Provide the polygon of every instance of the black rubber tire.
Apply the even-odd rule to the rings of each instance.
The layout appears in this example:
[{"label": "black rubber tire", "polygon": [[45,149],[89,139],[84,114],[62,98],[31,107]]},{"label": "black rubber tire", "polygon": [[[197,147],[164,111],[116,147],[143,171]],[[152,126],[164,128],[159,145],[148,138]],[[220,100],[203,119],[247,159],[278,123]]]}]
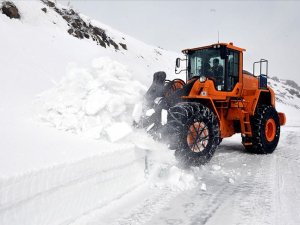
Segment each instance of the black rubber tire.
[{"label": "black rubber tire", "polygon": [[[243,143],[246,141],[251,141],[253,145],[244,146],[246,150],[256,154],[269,154],[273,152],[276,148],[279,141],[280,135],[280,123],[278,114],[275,108],[271,106],[270,106],[263,105],[258,107],[255,114],[251,119],[252,136],[250,139],[249,137],[243,138]],[[268,120],[269,119],[273,119],[275,123],[276,128],[275,133],[276,131],[275,136],[273,140],[272,141],[268,141],[266,137],[265,127]]]},{"label": "black rubber tire", "polygon": [[[186,166],[198,166],[204,164],[209,161],[212,157],[220,142],[220,133],[218,120],[216,116],[210,109],[203,105],[199,103],[188,102],[183,102],[177,104],[169,109],[167,123],[168,143],[170,143],[170,148],[175,149],[175,155],[178,161],[182,162]],[[205,130],[208,131],[206,146],[202,145],[203,150],[199,152],[192,151],[192,148],[190,148],[187,139],[188,133],[191,126],[197,122],[205,124]],[[200,131],[202,133],[204,129],[204,127],[201,131],[198,130],[196,137],[193,141],[193,143],[197,142],[201,137]],[[197,146],[198,149],[198,143]]]},{"label": "black rubber tire", "polygon": [[219,146],[222,142],[223,138],[220,137],[219,140]]}]

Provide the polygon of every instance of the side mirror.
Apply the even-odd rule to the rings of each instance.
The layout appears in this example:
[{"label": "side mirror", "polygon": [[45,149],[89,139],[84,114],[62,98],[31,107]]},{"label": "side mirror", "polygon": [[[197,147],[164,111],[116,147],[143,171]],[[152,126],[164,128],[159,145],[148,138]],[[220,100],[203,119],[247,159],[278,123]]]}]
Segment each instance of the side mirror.
[{"label": "side mirror", "polygon": [[176,67],[179,68],[180,67],[180,63],[181,59],[180,58],[176,58]]}]

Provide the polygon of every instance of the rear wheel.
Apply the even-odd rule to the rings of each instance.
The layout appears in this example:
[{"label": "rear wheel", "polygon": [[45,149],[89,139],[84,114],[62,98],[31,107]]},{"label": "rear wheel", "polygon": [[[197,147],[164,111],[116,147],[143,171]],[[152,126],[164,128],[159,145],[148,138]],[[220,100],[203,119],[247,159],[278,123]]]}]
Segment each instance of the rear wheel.
[{"label": "rear wheel", "polygon": [[243,142],[248,141],[252,142],[252,145],[245,146],[246,149],[254,153],[259,154],[269,154],[273,152],[276,148],[279,140],[280,134],[280,124],[278,114],[274,107],[270,106],[263,105],[258,108],[256,112],[251,121],[252,134],[252,138],[243,138]]},{"label": "rear wheel", "polygon": [[220,141],[220,134],[218,121],[216,116],[210,109],[199,103],[179,103],[169,109],[168,116],[167,131],[171,148],[176,150],[175,153],[176,158],[185,165],[194,166],[198,166],[209,161],[213,155]]}]

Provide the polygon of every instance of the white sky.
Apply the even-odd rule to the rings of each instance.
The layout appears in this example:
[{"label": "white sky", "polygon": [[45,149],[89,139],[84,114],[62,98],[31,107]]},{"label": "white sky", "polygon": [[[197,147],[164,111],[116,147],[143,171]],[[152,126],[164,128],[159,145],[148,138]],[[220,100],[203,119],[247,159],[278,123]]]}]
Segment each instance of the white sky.
[{"label": "white sky", "polygon": [[220,35],[220,42],[232,42],[236,45],[247,49],[244,56],[244,68],[252,72],[252,62],[261,58],[265,58],[269,60],[269,75],[294,80],[300,84],[300,74],[297,63],[299,62],[298,53],[300,50],[300,2],[294,1],[175,1],[97,1],[71,0],[71,5],[80,12],[90,17],[98,20],[120,31],[136,38],[149,44],[159,46],[165,49],[179,52],[185,48],[195,47],[210,44],[217,42],[217,34],[219,29]]}]

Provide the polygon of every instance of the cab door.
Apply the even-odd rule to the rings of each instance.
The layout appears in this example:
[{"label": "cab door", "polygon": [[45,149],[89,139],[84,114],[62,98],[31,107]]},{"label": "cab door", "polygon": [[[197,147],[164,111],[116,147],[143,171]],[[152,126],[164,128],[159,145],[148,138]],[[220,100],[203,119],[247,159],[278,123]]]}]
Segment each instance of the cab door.
[{"label": "cab door", "polygon": [[231,92],[239,81],[239,73],[240,67],[239,69],[240,56],[240,52],[232,50],[228,50],[227,61],[227,91]]}]

